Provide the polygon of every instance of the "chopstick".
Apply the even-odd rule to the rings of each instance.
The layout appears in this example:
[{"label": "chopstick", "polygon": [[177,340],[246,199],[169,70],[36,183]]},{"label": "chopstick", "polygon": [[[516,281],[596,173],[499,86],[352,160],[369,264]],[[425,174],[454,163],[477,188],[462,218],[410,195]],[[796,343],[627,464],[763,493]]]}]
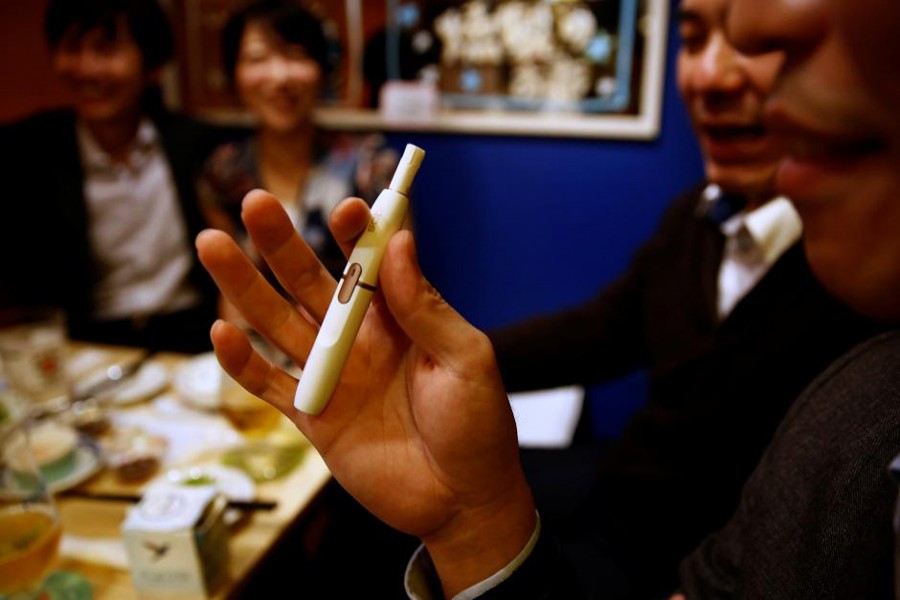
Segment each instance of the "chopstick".
[{"label": "chopstick", "polygon": [[[83,499],[114,502],[135,503],[139,502],[143,497],[137,494],[125,494],[97,493],[74,490],[66,490],[57,494],[58,496]],[[232,500],[228,500],[227,507],[249,511],[254,511],[258,510],[267,511],[274,510],[277,506],[277,502],[270,500],[254,500],[250,501]]]}]

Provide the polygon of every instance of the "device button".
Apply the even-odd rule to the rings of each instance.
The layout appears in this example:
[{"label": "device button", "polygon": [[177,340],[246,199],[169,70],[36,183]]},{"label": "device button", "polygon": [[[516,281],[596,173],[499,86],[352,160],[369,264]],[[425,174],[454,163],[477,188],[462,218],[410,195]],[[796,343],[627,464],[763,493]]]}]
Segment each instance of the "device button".
[{"label": "device button", "polygon": [[338,296],[338,301],[343,304],[346,304],[350,299],[356,287],[363,268],[359,263],[352,263],[347,269],[342,281]]}]

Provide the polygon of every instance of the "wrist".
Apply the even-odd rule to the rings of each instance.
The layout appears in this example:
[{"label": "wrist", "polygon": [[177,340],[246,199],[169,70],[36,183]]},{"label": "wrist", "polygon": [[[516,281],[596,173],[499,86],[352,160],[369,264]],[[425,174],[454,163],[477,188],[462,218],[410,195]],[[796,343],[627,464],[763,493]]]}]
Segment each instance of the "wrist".
[{"label": "wrist", "polygon": [[450,598],[459,592],[489,577],[509,564],[525,547],[535,530],[537,517],[530,489],[522,476],[521,481],[501,496],[488,502],[465,508],[442,528],[422,538],[440,578],[445,597]]}]

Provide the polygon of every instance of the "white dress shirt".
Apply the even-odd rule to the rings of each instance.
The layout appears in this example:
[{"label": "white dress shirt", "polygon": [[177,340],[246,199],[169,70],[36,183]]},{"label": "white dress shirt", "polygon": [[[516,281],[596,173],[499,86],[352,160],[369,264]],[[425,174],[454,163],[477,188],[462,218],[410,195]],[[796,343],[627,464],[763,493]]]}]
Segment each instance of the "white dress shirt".
[{"label": "white dress shirt", "polygon": [[789,201],[783,197],[778,197],[750,211],[742,211],[722,223],[721,230],[726,239],[722,262],[719,268],[717,306],[719,319],[724,320],[741,299],[753,288],[783,253],[801,237],[802,224],[799,216]]},{"label": "white dress shirt", "polygon": [[178,201],[173,177],[159,140],[159,134],[151,122],[146,119],[141,122],[127,161],[117,163],[102,149],[83,124],[79,123],[77,130],[78,142],[85,175],[84,192],[86,200],[91,249],[97,265],[99,278],[95,285],[94,317],[103,320],[167,313],[196,306],[201,297],[188,278],[193,264],[192,248]]},{"label": "white dress shirt", "polygon": [[[509,578],[515,571],[531,554],[540,536],[541,522],[538,513],[534,531],[523,548],[511,562],[489,577],[454,595],[451,600],[472,600],[480,596]],[[438,582],[430,580],[430,575],[434,569],[426,549],[422,544],[416,551],[408,564],[404,579],[405,590],[410,600],[439,600],[430,593],[431,585]]]}]

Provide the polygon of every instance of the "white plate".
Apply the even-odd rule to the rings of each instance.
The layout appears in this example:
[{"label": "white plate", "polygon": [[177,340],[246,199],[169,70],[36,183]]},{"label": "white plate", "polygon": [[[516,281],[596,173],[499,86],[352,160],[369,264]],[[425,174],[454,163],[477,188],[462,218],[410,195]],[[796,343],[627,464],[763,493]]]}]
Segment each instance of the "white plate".
[{"label": "white plate", "polygon": [[[207,463],[182,468],[172,469],[151,481],[144,487],[143,494],[154,485],[188,485],[195,486],[204,485],[215,486],[228,500],[243,501],[252,501],[256,495],[255,483],[249,476],[237,469],[215,463]],[[230,509],[225,512],[224,518],[226,525],[232,525],[241,519],[241,511],[236,509]]]},{"label": "white plate", "polygon": [[[78,445],[75,452],[75,464],[73,469],[66,475],[48,482],[48,488],[51,493],[57,493],[79,485],[98,472],[102,466],[102,461],[99,454],[99,450],[89,442],[83,442]],[[3,482],[0,488],[0,498],[9,500],[23,497],[30,493],[28,489],[19,486],[9,472],[5,470],[0,473]]]},{"label": "white plate", "polygon": [[197,356],[181,364],[176,370],[172,379],[172,386],[178,398],[188,404],[206,410],[216,410],[219,405],[219,393],[222,371],[213,352],[208,352]]},{"label": "white plate", "polygon": [[93,372],[101,368],[111,360],[109,352],[93,348],[82,348],[71,353],[66,362],[66,371],[71,380],[77,381],[84,379]]},{"label": "white plate", "polygon": [[243,501],[250,501],[254,499],[256,494],[255,484],[249,476],[237,469],[215,463],[206,463],[180,468],[173,468],[149,482],[145,489],[157,484],[198,486],[203,485],[209,485],[214,486],[230,500]]},{"label": "white plate", "polygon": [[115,387],[109,394],[110,399],[115,403],[121,405],[133,404],[154,397],[164,390],[169,382],[168,370],[160,362],[148,361],[141,366],[138,372]]}]

